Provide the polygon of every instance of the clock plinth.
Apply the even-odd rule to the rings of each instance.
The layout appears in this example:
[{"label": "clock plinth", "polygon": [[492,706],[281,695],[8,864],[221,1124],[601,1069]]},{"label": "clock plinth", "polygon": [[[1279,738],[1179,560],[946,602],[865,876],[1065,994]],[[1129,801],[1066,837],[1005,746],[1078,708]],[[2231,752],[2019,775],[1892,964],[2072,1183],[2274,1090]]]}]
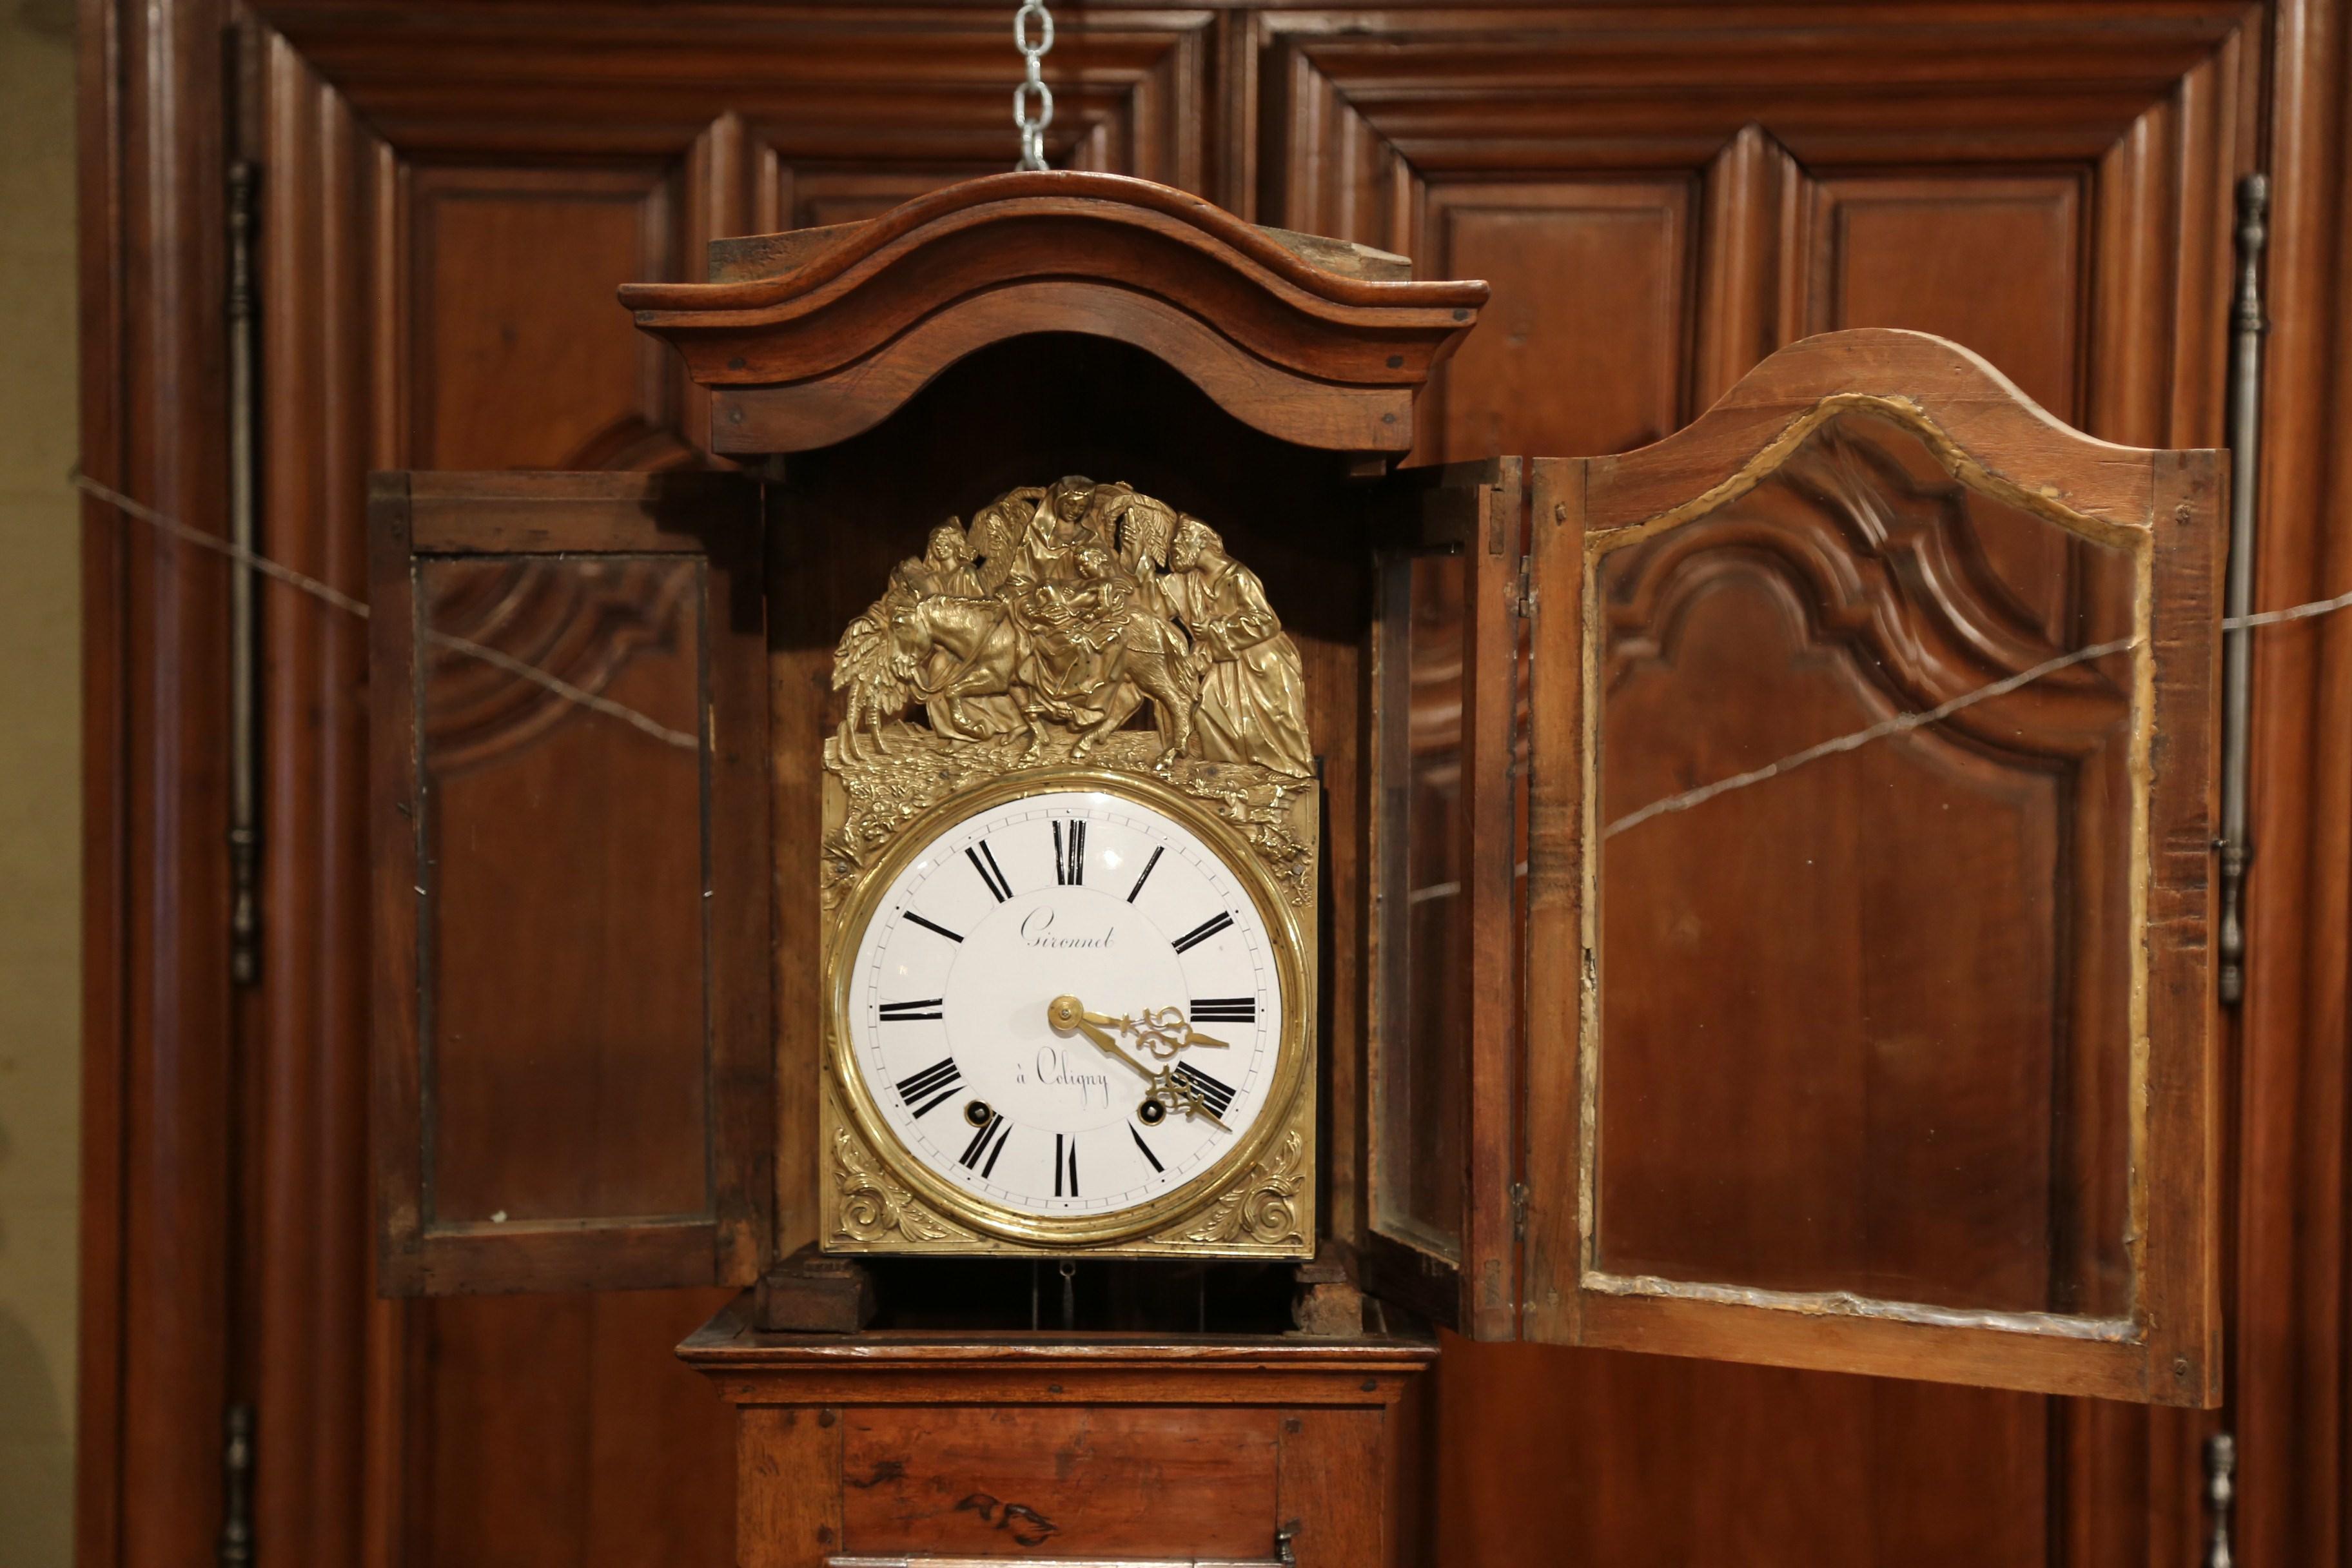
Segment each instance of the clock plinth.
[{"label": "clock plinth", "polygon": [[749,1326],[746,1298],[680,1345],[680,1358],[709,1377],[738,1415],[738,1561],[748,1568],[844,1568],[1034,1556],[1093,1563],[1373,1568],[1421,1560],[1414,1500],[1434,1341],[1412,1335],[1191,1337],[875,1332],[824,1337],[761,1332]]}]

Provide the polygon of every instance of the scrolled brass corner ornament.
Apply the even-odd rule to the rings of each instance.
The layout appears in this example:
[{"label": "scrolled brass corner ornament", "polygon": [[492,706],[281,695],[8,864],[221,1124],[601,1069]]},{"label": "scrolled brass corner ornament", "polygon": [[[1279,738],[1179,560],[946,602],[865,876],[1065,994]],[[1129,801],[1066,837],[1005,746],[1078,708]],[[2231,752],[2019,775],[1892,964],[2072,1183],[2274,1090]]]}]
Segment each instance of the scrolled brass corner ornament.
[{"label": "scrolled brass corner ornament", "polygon": [[[1128,485],[1070,478],[1006,492],[962,521],[940,523],[841,636],[832,678],[845,707],[824,750],[825,824],[821,894],[827,913],[824,1135],[830,1183],[857,1211],[826,1239],[835,1250],[1303,1256],[1312,1238],[1314,951],[1319,815],[1302,660],[1255,574],[1234,557],[1217,529]],[[1231,1194],[1273,1174],[1283,1223],[1234,1223]]]}]

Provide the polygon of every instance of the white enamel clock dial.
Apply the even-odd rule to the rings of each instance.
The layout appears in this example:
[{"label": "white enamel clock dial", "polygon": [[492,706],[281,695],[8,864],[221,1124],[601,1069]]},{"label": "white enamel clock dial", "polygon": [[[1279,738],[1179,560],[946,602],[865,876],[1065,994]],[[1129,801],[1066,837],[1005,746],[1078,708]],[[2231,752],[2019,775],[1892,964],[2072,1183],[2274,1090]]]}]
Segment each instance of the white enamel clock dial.
[{"label": "white enamel clock dial", "polygon": [[1282,952],[1241,871],[1181,820],[1128,793],[1076,788],[998,800],[929,836],[872,903],[845,978],[844,1056],[880,1120],[915,1162],[981,1205],[1042,1221],[1105,1218],[1150,1205],[1205,1175],[1250,1138],[1283,1079],[1284,1005]]}]

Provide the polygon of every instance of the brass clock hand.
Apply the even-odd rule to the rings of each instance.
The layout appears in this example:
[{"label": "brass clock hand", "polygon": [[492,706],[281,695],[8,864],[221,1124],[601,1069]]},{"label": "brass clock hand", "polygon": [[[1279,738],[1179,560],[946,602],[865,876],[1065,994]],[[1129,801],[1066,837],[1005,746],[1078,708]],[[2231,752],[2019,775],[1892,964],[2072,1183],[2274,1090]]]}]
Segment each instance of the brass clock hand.
[{"label": "brass clock hand", "polygon": [[1190,1047],[1230,1048],[1227,1042],[1195,1032],[1180,1007],[1145,1008],[1138,1016],[1115,1017],[1086,1011],[1081,1016],[1089,1023],[1115,1030],[1121,1036],[1131,1035],[1156,1060],[1166,1061]]},{"label": "brass clock hand", "polygon": [[1087,1012],[1075,995],[1058,996],[1047,1006],[1048,1024],[1060,1033],[1078,1032],[1086,1036],[1105,1053],[1124,1063],[1156,1087],[1160,1076],[1123,1048],[1097,1025],[1118,1022]]},{"label": "brass clock hand", "polygon": [[1124,1063],[1147,1080],[1151,1097],[1171,1108],[1182,1110],[1188,1117],[1202,1116],[1222,1131],[1232,1131],[1220,1117],[1177,1080],[1168,1069],[1152,1069],[1121,1047],[1101,1025],[1119,1026],[1123,1022],[1087,1012],[1076,997],[1066,994],[1048,1004],[1047,1017],[1050,1026],[1059,1033],[1079,1032],[1107,1054]]}]

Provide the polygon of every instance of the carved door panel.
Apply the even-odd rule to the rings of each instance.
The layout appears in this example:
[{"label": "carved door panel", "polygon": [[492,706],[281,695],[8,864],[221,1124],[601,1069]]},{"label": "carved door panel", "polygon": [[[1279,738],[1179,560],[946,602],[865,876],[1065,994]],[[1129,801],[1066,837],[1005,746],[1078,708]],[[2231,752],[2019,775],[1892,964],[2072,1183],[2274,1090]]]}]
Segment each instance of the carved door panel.
[{"label": "carved door panel", "polygon": [[[2219,454],[2120,448],[2064,430],[1963,349],[1920,334],[1867,331],[1821,336],[1777,353],[1685,431],[1635,454],[1539,466],[1531,553],[1539,610],[1534,652],[1528,1013],[1532,1203],[1524,1298],[1528,1337],[2158,1403],[2207,1405],[2218,1397],[2215,1010],[2208,965],[2221,468]],[[2071,591],[2053,618],[2006,586],[2025,541]]]}]

